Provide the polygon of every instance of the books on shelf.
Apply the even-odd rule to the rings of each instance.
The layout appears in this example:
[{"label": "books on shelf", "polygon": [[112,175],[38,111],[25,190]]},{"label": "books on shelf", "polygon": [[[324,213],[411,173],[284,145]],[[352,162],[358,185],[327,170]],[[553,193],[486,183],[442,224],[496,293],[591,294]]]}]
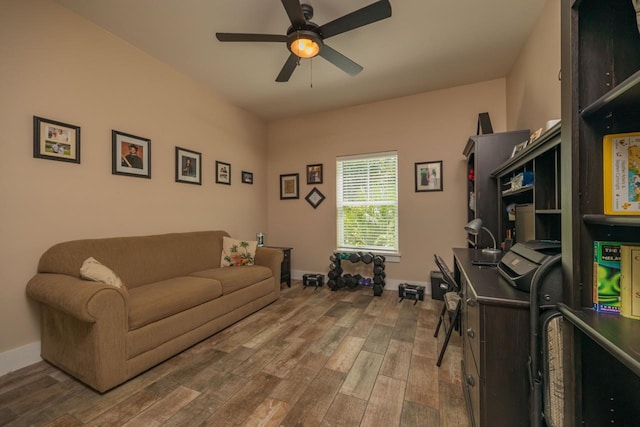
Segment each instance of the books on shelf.
[{"label": "books on shelf", "polygon": [[619,285],[620,267],[620,242],[610,242],[594,241],[593,284],[593,308],[597,311],[619,313],[620,309],[620,289]]},{"label": "books on shelf", "polygon": [[640,246],[621,245],[621,275],[620,279],[621,291],[620,315],[630,318],[640,319]]},{"label": "books on shelf", "polygon": [[605,135],[603,141],[603,173],[604,195],[604,213],[614,215],[640,215],[640,132]]},{"label": "books on shelf", "polygon": [[608,241],[594,241],[593,284],[593,307],[596,311],[614,313],[619,314],[621,305],[621,287],[620,283],[621,269],[621,246],[625,245],[628,246],[640,245],[640,243],[632,243]]}]

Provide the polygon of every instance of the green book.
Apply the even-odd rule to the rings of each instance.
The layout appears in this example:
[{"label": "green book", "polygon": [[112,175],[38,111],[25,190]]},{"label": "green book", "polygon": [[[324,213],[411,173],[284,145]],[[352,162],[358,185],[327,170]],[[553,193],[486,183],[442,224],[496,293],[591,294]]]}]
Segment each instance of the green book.
[{"label": "green book", "polygon": [[636,245],[637,243],[616,242],[604,241],[594,241],[593,301],[593,307],[596,311],[620,314],[621,302],[621,285],[620,281],[621,273],[621,245]]}]

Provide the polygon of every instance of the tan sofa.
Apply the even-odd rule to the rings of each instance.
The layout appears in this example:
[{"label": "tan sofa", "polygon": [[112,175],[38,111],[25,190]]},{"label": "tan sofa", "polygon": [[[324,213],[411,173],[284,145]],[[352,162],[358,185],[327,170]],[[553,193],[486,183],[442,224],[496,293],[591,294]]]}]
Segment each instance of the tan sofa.
[{"label": "tan sofa", "polygon": [[[45,252],[39,261],[38,272],[27,284],[27,295],[38,301],[41,307],[41,353],[43,358],[101,393],[118,385],[269,304],[279,298],[282,252],[277,249],[258,247],[255,256],[255,265],[238,267],[220,267],[224,231],[203,231],[146,236],[79,240],[56,244]],[[79,272],[84,260],[92,256],[119,275],[128,290],[81,279]]]}]

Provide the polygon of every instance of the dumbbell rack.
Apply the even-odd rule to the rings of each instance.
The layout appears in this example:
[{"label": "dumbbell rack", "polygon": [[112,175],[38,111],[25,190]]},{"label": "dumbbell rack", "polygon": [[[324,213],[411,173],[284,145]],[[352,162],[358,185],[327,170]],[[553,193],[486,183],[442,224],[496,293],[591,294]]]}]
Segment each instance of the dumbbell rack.
[{"label": "dumbbell rack", "polygon": [[[369,252],[334,252],[329,258],[331,262],[328,274],[329,279],[327,284],[332,291],[336,291],[339,289],[346,287],[350,289],[354,289],[361,285],[372,285],[374,296],[381,296],[385,285],[385,257],[381,255],[375,255]],[[365,278],[360,275],[343,274],[342,262],[349,261],[354,264],[360,262],[367,264],[373,263],[373,279]]]}]

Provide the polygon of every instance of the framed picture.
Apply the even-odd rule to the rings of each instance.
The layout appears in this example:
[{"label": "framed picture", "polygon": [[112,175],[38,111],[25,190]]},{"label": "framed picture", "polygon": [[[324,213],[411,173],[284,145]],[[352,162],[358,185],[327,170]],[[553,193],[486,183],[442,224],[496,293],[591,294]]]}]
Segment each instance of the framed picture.
[{"label": "framed picture", "polygon": [[112,174],[124,175],[145,178],[151,178],[151,140],[121,132],[112,129]]},{"label": "framed picture", "polygon": [[305,198],[308,203],[315,209],[320,205],[325,198],[325,197],[315,186],[307,195]]},{"label": "framed picture", "polygon": [[514,146],[511,156],[511,158],[515,157],[519,153],[528,145],[529,141],[528,140]]},{"label": "framed picture", "polygon": [[201,153],[179,147],[176,147],[176,179],[175,177],[176,182],[180,182],[201,185],[202,157]]},{"label": "framed picture", "polygon": [[299,174],[288,174],[280,175],[280,199],[299,199]]},{"label": "framed picture", "polygon": [[314,164],[312,165],[307,165],[307,184],[319,184],[323,183],[323,164]]},{"label": "framed picture", "polygon": [[439,191],[443,191],[443,161],[432,161],[430,162],[423,162],[415,163],[415,192]]},{"label": "framed picture", "polygon": [[242,171],[241,174],[241,179],[242,183],[251,184],[253,184],[253,173],[244,171]]},{"label": "framed picture", "polygon": [[215,182],[220,184],[231,185],[231,165],[227,163],[217,161],[215,162],[216,172],[216,178]]},{"label": "framed picture", "polygon": [[77,163],[80,163],[80,127],[56,121],[34,116],[34,158],[39,158]]},{"label": "framed picture", "polygon": [[540,128],[531,133],[527,146],[530,145],[532,145],[534,141],[538,139],[541,135],[544,129]]}]

